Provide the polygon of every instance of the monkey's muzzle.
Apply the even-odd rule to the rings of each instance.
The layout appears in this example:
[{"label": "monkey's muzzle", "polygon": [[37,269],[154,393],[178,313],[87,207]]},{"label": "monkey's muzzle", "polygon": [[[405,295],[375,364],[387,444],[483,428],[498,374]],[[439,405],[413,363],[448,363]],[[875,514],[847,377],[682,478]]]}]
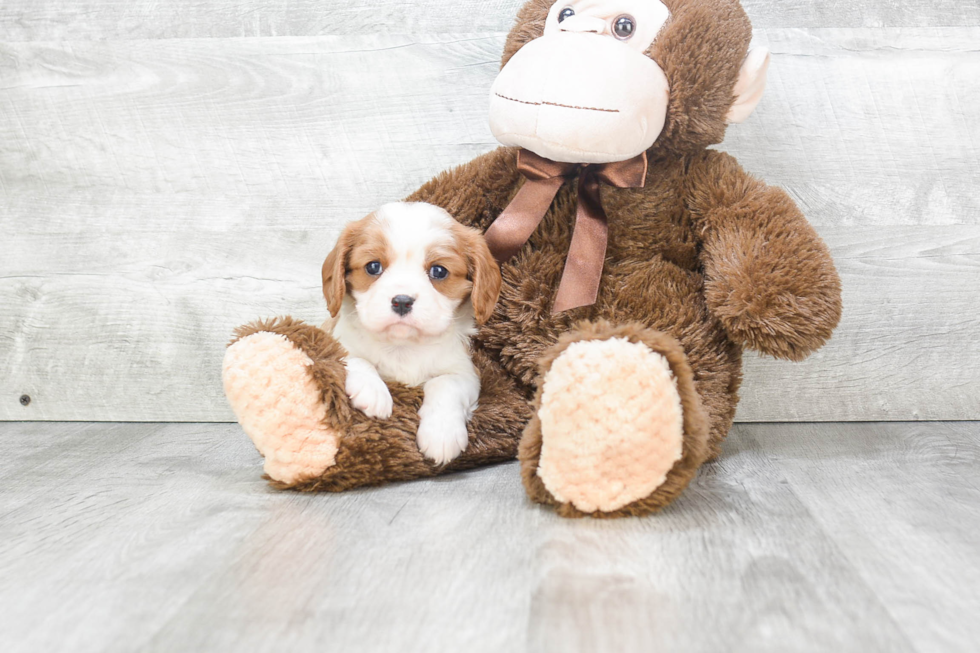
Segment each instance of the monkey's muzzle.
[{"label": "monkey's muzzle", "polygon": [[522,147],[551,160],[570,163],[607,163],[626,160],[639,155],[653,145],[663,129],[669,97],[669,84],[662,70],[652,59],[614,39],[593,34],[559,33],[538,38],[522,47],[501,71],[491,89],[490,108],[491,133],[504,145]]}]

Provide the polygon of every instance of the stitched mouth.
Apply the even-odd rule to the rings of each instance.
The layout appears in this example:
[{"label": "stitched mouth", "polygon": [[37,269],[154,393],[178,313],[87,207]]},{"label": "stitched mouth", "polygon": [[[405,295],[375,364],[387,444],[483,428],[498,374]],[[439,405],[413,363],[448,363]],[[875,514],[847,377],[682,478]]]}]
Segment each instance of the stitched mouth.
[{"label": "stitched mouth", "polygon": [[537,102],[526,101],[506,96],[499,93],[495,93],[496,96],[506,100],[518,103],[535,106],[552,106],[572,109],[611,113],[619,113],[619,110],[602,108],[577,106],[545,101]]}]

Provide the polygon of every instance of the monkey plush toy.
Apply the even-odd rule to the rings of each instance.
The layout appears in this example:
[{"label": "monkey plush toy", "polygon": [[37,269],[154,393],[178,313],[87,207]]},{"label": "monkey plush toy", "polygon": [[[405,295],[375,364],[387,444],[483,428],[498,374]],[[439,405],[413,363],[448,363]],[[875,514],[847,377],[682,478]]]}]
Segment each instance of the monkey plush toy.
[{"label": "monkey plush toy", "polygon": [[732,157],[707,147],[722,141],[727,125],[747,118],[761,98],[770,55],[763,49],[749,49],[751,26],[737,0],[530,0],[521,10],[504,49],[503,66],[491,92],[491,129],[505,146],[436,177],[408,198],[441,206],[463,223],[483,230],[501,266],[503,284],[498,305],[473,338],[473,355],[483,386],[464,453],[443,467],[422,457],[415,440],[422,389],[391,386],[394,408],[391,419],[373,419],[352,408],[345,393],[344,351],[326,331],[285,317],[240,327],[224,358],[224,389],[241,424],[265,459],[265,472],[276,487],[310,491],[336,491],[445,473],[519,457],[524,486],[531,501],[554,506],[560,515],[608,517],[651,513],[675,500],[705,462],[715,458],[735,416],[744,347],[783,359],[801,360],[827,341],[840,318],[840,282],[828,250],[786,193],[746,174]]}]

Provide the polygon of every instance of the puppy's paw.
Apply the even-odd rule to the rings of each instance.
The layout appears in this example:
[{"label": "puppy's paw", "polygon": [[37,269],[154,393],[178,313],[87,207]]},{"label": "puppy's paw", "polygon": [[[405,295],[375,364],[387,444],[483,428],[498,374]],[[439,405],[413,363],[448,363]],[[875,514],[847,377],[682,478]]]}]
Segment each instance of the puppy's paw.
[{"label": "puppy's paw", "polygon": [[377,373],[362,371],[356,368],[349,368],[346,381],[346,393],[350,397],[352,405],[363,412],[368,416],[374,418],[388,418],[392,415],[393,407],[393,401],[389,390],[384,382]]},{"label": "puppy's paw", "polygon": [[417,434],[417,444],[421,453],[427,458],[440,465],[450,462],[466,449],[468,442],[468,436],[466,422],[463,416],[456,412],[452,412],[433,410],[421,410],[420,415],[420,422]]}]

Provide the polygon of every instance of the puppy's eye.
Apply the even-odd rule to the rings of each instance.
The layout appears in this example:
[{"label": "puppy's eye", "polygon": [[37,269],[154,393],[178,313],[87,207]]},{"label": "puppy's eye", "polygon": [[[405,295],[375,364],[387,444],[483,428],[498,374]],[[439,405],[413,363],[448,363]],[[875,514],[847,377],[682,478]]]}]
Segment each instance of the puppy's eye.
[{"label": "puppy's eye", "polygon": [[635,20],[630,16],[624,15],[617,18],[614,23],[613,32],[616,37],[621,40],[627,40],[632,37],[635,30]]},{"label": "puppy's eye", "polygon": [[372,261],[365,266],[365,270],[368,274],[372,276],[376,276],[380,275],[383,269],[381,263],[378,261]]},{"label": "puppy's eye", "polygon": [[561,23],[566,19],[570,17],[575,15],[575,11],[570,7],[566,7],[559,13],[558,18],[558,22]]},{"label": "puppy's eye", "polygon": [[429,276],[433,279],[440,280],[444,279],[449,276],[449,271],[445,267],[438,265],[433,265],[429,270]]}]

